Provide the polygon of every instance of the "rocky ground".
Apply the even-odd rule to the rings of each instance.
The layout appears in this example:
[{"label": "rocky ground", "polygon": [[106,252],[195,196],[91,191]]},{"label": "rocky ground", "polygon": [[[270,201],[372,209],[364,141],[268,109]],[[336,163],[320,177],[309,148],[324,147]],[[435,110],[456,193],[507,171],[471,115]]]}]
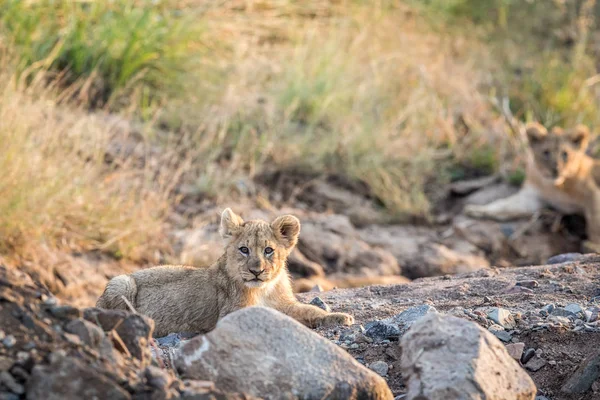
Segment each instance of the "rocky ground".
[{"label": "rocky ground", "polygon": [[[405,285],[377,286],[348,290],[336,290],[320,293],[305,293],[298,295],[303,301],[310,302],[317,296],[335,311],[349,312],[355,316],[358,325],[351,328],[319,329],[321,334],[345,349],[360,362],[383,375],[396,396],[407,392],[401,371],[402,350],[397,341],[416,318],[433,311],[473,321],[492,333],[504,343],[514,357],[520,361],[538,387],[540,399],[587,399],[600,398],[600,383],[598,379],[598,348],[600,344],[600,322],[597,317],[600,310],[600,256],[557,257],[550,262],[556,262],[580,257],[580,260],[541,266],[514,268],[493,268],[460,275],[420,279]],[[595,356],[596,375],[584,393],[564,393],[561,389],[580,364],[589,356]]]},{"label": "rocky ground", "polygon": [[[486,388],[513,396],[488,398],[529,398],[533,385],[521,372],[525,370],[537,387],[538,400],[600,398],[600,320],[600,256],[578,254],[585,224],[579,217],[563,217],[548,209],[526,220],[503,223],[471,220],[459,212],[465,204],[482,204],[517,191],[492,177],[451,185],[433,221],[410,224],[387,224],[366,190],[333,177],[308,179],[287,174],[272,174],[244,184],[255,192],[269,188],[260,205],[240,202],[235,209],[246,219],[269,219],[286,212],[301,218],[302,230],[298,247],[290,257],[289,266],[300,300],[354,315],[357,323],[353,327],[317,329],[317,335],[277,315],[260,315],[287,332],[281,342],[281,330],[270,331],[270,324],[251,324],[255,311],[235,317],[211,334],[195,339],[178,334],[152,339],[152,321],[131,313],[105,313],[91,308],[109,278],[139,268],[99,253],[67,254],[50,251],[35,261],[0,268],[0,399],[73,398],[173,398],[206,399],[250,398],[258,393],[291,393],[300,398],[382,398],[413,398],[415,386],[432,391],[424,398],[452,398],[448,393],[434,397],[433,390],[447,390],[441,377],[455,371],[456,364],[442,362],[456,341],[455,351],[479,367],[458,377],[466,393],[479,393]],[[217,232],[220,207],[185,197],[169,220],[173,259],[158,259],[148,265],[167,261],[206,266],[220,255],[223,244]],[[238,368],[267,365],[278,373],[267,388],[236,381]],[[413,323],[446,346],[430,345],[407,333]],[[248,353],[269,331],[276,346],[263,348],[260,353]],[[510,391],[491,376],[512,376]],[[394,284],[342,289],[378,280]],[[423,348],[423,353],[403,352],[402,348]],[[457,350],[466,343],[480,351]],[[248,325],[243,334],[234,328],[241,323]],[[483,389],[468,384],[484,379]],[[202,347],[207,343],[217,352],[213,355]],[[257,364],[246,365],[250,356],[258,359]],[[228,355],[228,348],[243,349]],[[307,346],[318,350],[307,355]],[[439,382],[437,389],[426,382]],[[240,341],[242,336],[255,343]],[[490,359],[504,360],[495,364]]]},{"label": "rocky ground", "polygon": [[0,399],[148,398],[235,399],[259,397],[280,398],[292,394],[299,398],[336,398],[411,399],[423,395],[426,399],[465,398],[476,395],[494,398],[543,400],[600,398],[600,319],[600,256],[572,254],[551,259],[547,265],[517,268],[490,268],[463,274],[418,279],[408,284],[344,289],[298,294],[301,301],[353,314],[357,323],[350,327],[320,328],[313,332],[279,313],[253,308],[231,314],[209,334],[196,337],[174,334],[164,338],[152,338],[152,321],[135,313],[81,309],[62,304],[44,287],[24,273],[0,267]]}]

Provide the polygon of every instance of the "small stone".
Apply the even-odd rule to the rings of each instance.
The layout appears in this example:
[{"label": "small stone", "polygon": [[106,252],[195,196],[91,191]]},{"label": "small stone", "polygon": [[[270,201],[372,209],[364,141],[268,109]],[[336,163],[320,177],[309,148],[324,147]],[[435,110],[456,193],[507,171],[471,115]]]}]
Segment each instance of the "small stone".
[{"label": "small stone", "polygon": [[509,342],[512,338],[512,336],[507,332],[505,330],[502,326],[494,324],[487,329],[499,339],[504,342]]},{"label": "small stone", "polygon": [[549,400],[546,396],[540,395],[538,396],[537,397],[536,395],[535,400]]},{"label": "small stone", "polygon": [[594,322],[598,320],[599,318],[600,312],[600,308],[596,307],[592,307],[587,309],[585,313],[587,321],[588,322]]},{"label": "small stone", "polygon": [[17,342],[15,337],[12,335],[7,335],[2,342],[5,347],[8,348],[12,348],[16,343]]},{"label": "small stone", "polygon": [[359,347],[360,346],[356,343],[354,343],[350,345],[349,348],[352,349],[358,349]]},{"label": "small stone", "polygon": [[311,300],[310,304],[318,307],[328,312],[331,312],[331,308],[319,297],[317,296]]},{"label": "small stone", "polygon": [[438,313],[435,307],[426,304],[422,305],[411,307],[397,315],[392,317],[395,323],[404,325],[411,324],[415,322],[424,316],[430,313]]},{"label": "small stone", "polygon": [[494,308],[488,314],[488,318],[500,325],[506,329],[513,329],[516,324],[514,319],[510,311],[502,308]]},{"label": "small stone", "polygon": [[66,333],[63,333],[64,338],[70,343],[74,345],[78,346],[82,344],[80,337],[74,334],[68,333],[64,332]]},{"label": "small stone", "polygon": [[341,332],[339,338],[340,341],[344,341],[349,342],[348,344],[355,341],[356,339],[356,334],[353,330],[349,329],[348,329]]},{"label": "small stone", "polygon": [[571,262],[576,260],[582,257],[582,254],[573,252],[574,253],[567,253],[556,255],[551,257],[547,260],[546,264],[551,265],[555,264],[559,264],[567,262]]},{"label": "small stone", "polygon": [[518,281],[515,285],[525,287],[531,289],[539,287],[539,283],[535,280],[526,280],[522,281]]},{"label": "small stone", "polygon": [[309,292],[323,292],[323,290],[321,286],[317,284],[316,286],[315,284],[315,286],[311,288]]},{"label": "small stone", "polygon": [[521,342],[517,343],[508,344],[505,346],[510,356],[514,359],[518,361],[520,360],[523,354],[525,344]]},{"label": "small stone", "polygon": [[386,376],[388,372],[389,368],[388,364],[382,361],[375,361],[369,365],[369,368],[381,376]]},{"label": "small stone", "polygon": [[49,311],[54,317],[65,320],[77,319],[82,317],[82,312],[78,308],[67,305],[62,306],[55,306],[50,308]]},{"label": "small stone", "polygon": [[540,314],[543,316],[546,316],[552,313],[555,308],[555,305],[553,304],[547,304],[540,310]]},{"label": "small stone", "polygon": [[56,298],[51,296],[43,300],[43,304],[46,305],[52,306],[57,304],[58,302]]},{"label": "small stone", "polygon": [[576,313],[561,307],[556,307],[551,313],[551,315],[561,317],[576,317]]},{"label": "small stone", "polygon": [[560,325],[564,325],[566,326],[570,325],[571,322],[569,318],[561,316],[550,316],[548,320],[552,322],[556,323]]},{"label": "small stone", "polygon": [[530,371],[535,372],[539,370],[545,366],[547,362],[542,358],[538,355],[536,354],[525,364],[525,368],[529,370]]},{"label": "small stone", "polygon": [[372,343],[373,341],[373,339],[364,335],[365,334],[359,333],[356,337],[356,343]]},{"label": "small stone", "polygon": [[577,316],[582,316],[584,311],[584,310],[580,305],[575,303],[571,303],[564,307],[565,310],[572,313]]},{"label": "small stone", "polygon": [[531,348],[528,348],[528,349],[524,351],[521,357],[521,361],[524,365],[525,364],[535,355],[535,349]]},{"label": "small stone", "polygon": [[10,373],[6,371],[2,371],[4,372],[0,372],[0,382],[13,393],[20,395],[24,393],[25,392],[25,388],[20,384],[16,381]]},{"label": "small stone", "polygon": [[397,325],[389,323],[382,321],[375,321],[367,325],[365,335],[377,341],[382,341],[388,339],[393,339],[397,340],[400,336],[401,332]]}]

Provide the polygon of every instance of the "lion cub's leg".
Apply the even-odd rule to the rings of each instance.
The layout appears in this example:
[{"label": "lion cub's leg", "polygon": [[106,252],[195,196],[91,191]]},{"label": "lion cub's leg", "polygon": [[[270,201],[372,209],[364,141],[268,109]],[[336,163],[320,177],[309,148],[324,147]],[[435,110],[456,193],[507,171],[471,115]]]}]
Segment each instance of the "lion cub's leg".
[{"label": "lion cub's leg", "polygon": [[584,241],[582,251],[587,252],[600,253],[600,193],[594,193],[593,199],[589,207],[586,207],[585,211],[586,227],[588,240]]},{"label": "lion cub's leg", "polygon": [[529,217],[539,210],[543,208],[544,204],[540,198],[536,190],[531,186],[526,184],[520,191],[513,195],[506,198],[497,200],[487,205],[467,205],[464,210],[465,214],[474,218],[481,218],[492,219],[498,221],[505,221],[522,218]]},{"label": "lion cub's leg", "polygon": [[336,312],[330,313],[315,306],[301,303],[294,299],[294,300],[289,299],[278,303],[275,308],[301,323],[311,328],[315,328],[321,326],[351,325],[354,323],[354,319],[350,314]]}]

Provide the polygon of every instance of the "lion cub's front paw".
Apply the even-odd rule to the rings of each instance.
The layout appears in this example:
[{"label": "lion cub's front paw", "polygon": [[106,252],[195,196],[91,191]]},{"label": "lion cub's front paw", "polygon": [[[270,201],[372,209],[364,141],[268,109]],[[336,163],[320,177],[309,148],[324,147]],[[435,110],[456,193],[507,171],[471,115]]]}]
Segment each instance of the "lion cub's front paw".
[{"label": "lion cub's front paw", "polygon": [[354,319],[351,315],[344,313],[330,313],[324,317],[320,320],[318,325],[328,327],[326,326],[346,325],[346,326],[354,324]]}]

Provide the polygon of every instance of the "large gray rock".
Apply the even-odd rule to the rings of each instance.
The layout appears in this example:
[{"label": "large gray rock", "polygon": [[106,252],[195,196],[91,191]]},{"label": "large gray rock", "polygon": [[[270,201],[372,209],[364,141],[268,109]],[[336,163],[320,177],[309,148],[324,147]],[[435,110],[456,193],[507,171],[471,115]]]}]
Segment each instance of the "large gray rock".
[{"label": "large gray rock", "polygon": [[432,400],[460,399],[533,400],[537,391],[535,385],[528,375],[508,353],[500,342],[491,334],[472,322],[459,318],[431,313],[422,318],[412,326],[402,339],[401,343],[403,352],[401,363],[402,373],[408,387],[407,399]]},{"label": "large gray rock", "polygon": [[250,307],[232,313],[220,320],[215,329],[208,334],[194,338],[184,345],[174,362],[178,370],[185,378],[213,381],[220,390],[240,392],[267,399],[295,398],[306,399],[393,399],[392,394],[385,381],[375,373],[361,365],[347,353],[294,320],[270,308]]}]

